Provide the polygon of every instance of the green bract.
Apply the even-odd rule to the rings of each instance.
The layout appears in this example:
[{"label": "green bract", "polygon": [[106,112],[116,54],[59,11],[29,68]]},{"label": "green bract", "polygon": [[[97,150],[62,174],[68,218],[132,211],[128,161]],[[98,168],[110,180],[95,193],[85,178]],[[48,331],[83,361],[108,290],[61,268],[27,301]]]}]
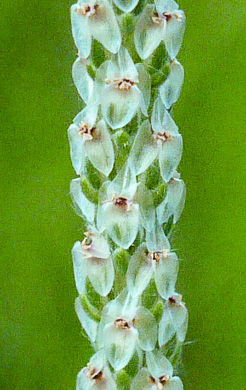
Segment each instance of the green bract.
[{"label": "green bract", "polygon": [[82,101],[81,111],[77,114],[68,130],[72,164],[77,177],[72,180],[70,190],[75,209],[86,227],[85,238],[75,243],[72,250],[75,283],[79,295],[74,303],[79,320],[95,351],[88,365],[79,372],[77,379],[77,390],[118,390],[161,390],[183,390],[182,380],[173,374],[173,368],[170,362],[171,352],[181,346],[185,339],[188,323],[188,311],[176,289],[179,266],[179,261],[172,244],[173,228],[181,216],[185,201],[186,187],[177,171],[183,150],[183,140],[172,114],[172,106],[179,98],[184,78],[184,69],[176,58],[182,43],[185,25],[185,16],[174,0],[112,0],[80,0],[71,7],[72,31],[75,43],[78,49],[78,57],[73,64],[72,73],[74,82]]}]

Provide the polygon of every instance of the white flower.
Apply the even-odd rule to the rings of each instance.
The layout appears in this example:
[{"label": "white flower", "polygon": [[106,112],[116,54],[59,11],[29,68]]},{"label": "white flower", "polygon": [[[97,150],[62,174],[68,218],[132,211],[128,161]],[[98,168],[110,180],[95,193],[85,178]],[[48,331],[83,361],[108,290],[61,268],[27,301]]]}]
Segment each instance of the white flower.
[{"label": "white flower", "polygon": [[147,116],[147,111],[150,99],[150,77],[143,64],[138,64],[135,66],[127,50],[122,47],[114,60],[105,63],[105,66],[100,68],[97,76],[101,83],[99,87],[101,96],[101,105],[103,116],[112,129],[115,129],[123,127],[129,123],[140,107],[143,113],[143,114]]},{"label": "white flower", "polygon": [[183,11],[179,10],[176,2],[172,0],[155,0],[155,5],[146,5],[138,21],[135,32],[135,44],[137,52],[142,59],[148,58],[159,45],[162,40],[164,40],[167,52],[172,60],[176,57],[180,49],[183,39],[186,19]]},{"label": "white flower", "polygon": [[147,352],[146,357],[147,365],[148,369],[142,368],[134,379],[130,389],[131,390],[183,390],[183,385],[181,379],[177,376],[173,376],[173,368],[171,364],[167,358],[159,351],[156,350],[152,352]]},{"label": "white flower", "polygon": [[114,151],[109,131],[104,120],[96,122],[97,112],[97,107],[94,105],[87,105],[74,119],[74,123],[68,128],[68,135],[70,143],[70,151],[72,163],[75,170],[78,175],[83,174],[85,166],[86,156],[87,156],[95,168],[106,176],[108,176],[113,167],[114,161]]},{"label": "white flower", "polygon": [[153,315],[145,308],[138,305],[138,300],[131,297],[131,296],[125,288],[120,295],[114,300],[108,303],[105,307],[102,314],[102,318],[99,326],[97,342],[104,349],[108,360],[115,370],[117,371],[125,367],[133,356],[135,350],[138,345],[145,351],[150,351],[154,349],[157,339],[157,324]]},{"label": "white flower", "polygon": [[179,99],[180,94],[184,79],[184,70],[182,65],[175,59],[176,60],[171,61],[170,64],[170,72],[167,78],[163,84],[159,87],[160,96],[166,109],[170,109],[175,102]]},{"label": "white flower", "polygon": [[77,289],[80,295],[85,291],[85,287],[86,277],[88,277],[96,292],[102,296],[106,296],[110,292],[113,285],[114,277],[114,269],[110,249],[106,240],[96,232],[86,232],[85,234],[86,238],[81,242],[79,241],[74,244],[72,252],[75,280]]},{"label": "white flower", "polygon": [[139,0],[113,0],[116,6],[124,12],[128,13],[132,11],[136,6],[138,4]]},{"label": "white flower", "polygon": [[106,363],[105,364],[104,352],[101,350],[94,354],[87,366],[82,369],[79,373],[77,377],[76,390],[117,390],[116,384],[114,380]]},{"label": "white flower", "polygon": [[158,98],[154,104],[151,121],[152,127],[150,125],[148,120],[144,121],[141,125],[136,136],[130,155],[130,160],[136,172],[136,175],[143,173],[151,164],[158,155],[161,175],[164,181],[167,182],[172,178],[177,168],[181,158],[183,145],[181,134],[178,132],[178,128],[173,120],[171,116],[165,108],[160,98]]},{"label": "white flower", "polygon": [[166,301],[164,311],[161,319],[159,325],[158,339],[160,347],[164,346],[176,333],[177,341],[184,342],[187,331],[188,325],[188,311],[185,305],[182,301],[182,296],[176,293],[172,293]]},{"label": "white flower", "polygon": [[162,203],[156,208],[158,222],[161,224],[167,222],[170,217],[173,216],[173,224],[177,223],[182,213],[184,207],[186,195],[186,189],[185,184],[181,178],[180,180],[180,173],[175,172],[172,178],[168,184],[168,188],[166,196]]},{"label": "white flower", "polygon": [[150,279],[154,276],[157,289],[162,298],[167,299],[170,293],[174,290],[178,272],[179,264],[177,256],[175,253],[170,251],[170,245],[163,231],[162,227],[157,224],[152,231],[146,233],[146,238],[147,244],[143,243],[138,247],[131,259],[129,265],[126,277],[128,289],[131,295],[134,297],[140,296],[149,283]]},{"label": "white flower", "polygon": [[118,24],[113,10],[108,0],[79,0],[77,4],[72,5],[71,10],[72,31],[75,42],[81,57],[86,58],[90,55],[92,39],[92,37],[100,42],[108,50],[113,53],[117,53],[121,44],[121,36]]},{"label": "white flower", "polygon": [[108,181],[104,183],[99,192],[99,201],[97,219],[97,226],[100,232],[106,231],[116,244],[126,249],[133,243],[137,235],[139,227],[139,205],[133,200],[136,193],[137,187],[136,179],[133,171],[128,166],[127,169],[123,169],[116,177],[113,182]]}]

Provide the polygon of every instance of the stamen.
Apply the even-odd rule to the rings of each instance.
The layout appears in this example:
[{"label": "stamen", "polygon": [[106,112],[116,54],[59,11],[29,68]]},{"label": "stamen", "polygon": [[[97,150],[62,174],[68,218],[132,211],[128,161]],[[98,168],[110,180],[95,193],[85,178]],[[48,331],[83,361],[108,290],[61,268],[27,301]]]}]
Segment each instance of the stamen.
[{"label": "stamen", "polygon": [[124,79],[118,83],[118,88],[121,90],[125,91],[129,91],[134,84],[135,86],[135,83],[129,79]]},{"label": "stamen", "polygon": [[114,322],[116,326],[116,327],[122,329],[130,329],[130,325],[126,320],[122,319],[118,319]]}]

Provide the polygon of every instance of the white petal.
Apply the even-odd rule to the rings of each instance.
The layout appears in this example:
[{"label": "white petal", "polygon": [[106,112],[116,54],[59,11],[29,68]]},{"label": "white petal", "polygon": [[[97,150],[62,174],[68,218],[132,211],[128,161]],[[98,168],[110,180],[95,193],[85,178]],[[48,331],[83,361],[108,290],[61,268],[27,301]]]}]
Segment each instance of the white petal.
[{"label": "white petal", "polygon": [[148,120],[145,120],[141,125],[136,136],[130,154],[130,158],[129,156],[131,166],[135,169],[136,175],[138,175],[142,173],[150,166],[157,156],[159,148],[153,137],[150,124]]},{"label": "white petal", "polygon": [[151,91],[151,78],[145,67],[142,63],[136,65],[137,71],[138,69],[139,82],[138,86],[142,94],[143,99],[142,100],[141,109],[144,115],[148,117],[148,108],[150,103]]},{"label": "white petal", "polygon": [[164,41],[166,49],[169,55],[172,60],[175,59],[179,51],[182,44],[185,30],[186,20],[185,15],[183,11],[179,10],[179,11],[174,12],[171,14],[171,18],[166,22],[164,32]]},{"label": "white petal", "polygon": [[183,384],[180,378],[176,376],[174,377],[172,377],[165,386],[165,390],[182,390],[184,389]]},{"label": "white petal", "polygon": [[136,198],[136,200],[139,204],[140,216],[141,217],[140,221],[143,226],[147,231],[151,231],[153,229],[155,221],[155,211],[153,199],[151,192],[147,189],[148,188],[141,183],[138,187]]},{"label": "white petal", "polygon": [[84,148],[84,143],[83,138],[81,134],[79,134],[79,129],[77,125],[73,124],[69,127],[68,131],[68,135],[70,146],[70,154],[72,162],[73,167],[77,175],[81,175],[84,171],[85,165],[85,158],[86,156]]},{"label": "white petal", "polygon": [[139,206],[134,203],[129,211],[124,210],[119,206],[115,205],[112,203],[102,204],[102,215],[105,220],[104,224],[108,234],[116,244],[120,246],[125,249],[128,249],[129,247],[134,241],[137,235],[139,227]]},{"label": "white petal", "polygon": [[80,240],[79,242],[78,240],[74,245],[72,251],[73,265],[75,281],[76,287],[78,291],[79,295],[85,291],[85,286],[87,274],[87,263],[85,258],[84,258]]},{"label": "white petal", "polygon": [[146,368],[142,368],[133,380],[130,390],[158,390],[157,385],[154,385],[152,381],[151,383],[150,375],[151,376],[149,372]]},{"label": "white petal", "polygon": [[88,24],[91,32],[94,38],[100,42],[106,49],[113,53],[117,53],[120,48],[121,42],[121,35],[119,27],[113,10],[111,6],[108,1],[102,0],[98,4],[99,6],[95,14],[88,20]]},{"label": "white petal", "polygon": [[85,371],[86,373],[86,369],[85,367],[78,373],[76,383],[76,390],[90,390],[91,388],[91,380],[87,377]]},{"label": "white petal", "polygon": [[[181,335],[182,340],[179,341],[184,341],[187,329],[188,321],[188,311],[186,307],[182,302],[180,305],[170,306],[168,310],[169,310],[172,317],[173,323],[177,331],[181,328],[180,337]],[[182,327],[184,325],[185,325],[183,328]]]},{"label": "white petal", "polygon": [[164,233],[163,229],[161,225],[160,226],[156,220],[152,230],[146,232],[146,241],[147,247],[149,252],[160,252],[164,250],[168,250],[170,249],[170,245],[168,240]]},{"label": "white petal", "polygon": [[166,109],[160,97],[158,97],[155,101],[151,118],[151,122],[153,130],[157,133],[159,132],[163,134],[165,132],[167,132],[171,134],[171,135],[175,135],[179,134],[177,125],[175,123],[173,119],[169,113]]},{"label": "white petal", "polygon": [[130,90],[120,90],[117,86],[113,85],[105,85],[103,92],[103,99],[101,103],[102,112],[105,119],[111,128],[115,129],[123,127],[128,124],[135,115],[140,104],[141,94],[137,86],[133,85]]},{"label": "white petal", "polygon": [[148,252],[145,244],[141,244],[137,249],[130,260],[129,265],[126,276],[127,286],[129,291],[132,296],[140,296],[149,283],[153,273],[152,263],[151,260],[148,256],[147,252]]},{"label": "white petal", "polygon": [[159,160],[160,170],[162,177],[165,182],[169,182],[169,181],[173,176],[180,162],[182,154],[183,148],[183,142],[181,134],[177,134],[179,135],[171,135],[171,139],[169,139],[161,145],[159,156]]},{"label": "white petal", "polygon": [[111,183],[110,181],[105,181],[107,182],[104,182],[99,191],[98,202],[97,221],[97,227],[99,231],[99,232],[103,232],[105,229],[106,225],[106,221],[104,215],[104,207],[103,207],[106,202],[108,202],[107,195],[107,190]]},{"label": "white petal", "polygon": [[136,175],[134,170],[130,164],[125,164],[121,170],[119,172],[108,188],[108,197],[112,197],[116,194],[119,196],[124,197],[127,199],[131,200],[134,198],[137,188]]},{"label": "white petal", "polygon": [[173,319],[171,315],[170,310],[167,308],[165,308],[163,315],[159,324],[159,329],[158,336],[159,346],[161,347],[165,345],[174,335],[176,331],[176,328],[174,324]]},{"label": "white petal", "polygon": [[180,218],[181,214],[182,214],[185,203],[186,195],[186,188],[184,183],[181,179],[180,187],[182,188],[181,196],[180,194],[180,199],[177,206],[174,211],[174,217],[173,222],[175,225]]},{"label": "white petal", "polygon": [[73,37],[76,45],[80,53],[80,57],[86,58],[89,56],[91,48],[91,35],[90,31],[88,27],[88,20],[86,16],[80,14],[80,9],[81,9],[78,4],[74,4],[71,8],[71,13],[72,31]]},{"label": "white petal", "polygon": [[89,104],[80,112],[79,112],[73,120],[76,125],[80,127],[81,123],[86,124],[88,124],[89,128],[91,129],[94,125],[96,121],[97,115],[98,110],[97,105],[93,104]]},{"label": "white petal", "polygon": [[107,72],[109,65],[112,62],[110,61],[104,61],[97,71],[94,84],[93,94],[91,98],[91,103],[93,103],[99,105],[104,97],[104,93],[105,81],[107,78]]},{"label": "white petal", "polygon": [[127,49],[126,49],[122,47],[119,52],[118,55],[118,66],[120,71],[120,75],[121,77],[126,79],[130,79],[131,81],[138,82],[138,71]]},{"label": "white petal", "polygon": [[144,351],[152,351],[155,347],[157,340],[157,323],[155,318],[151,313],[151,312],[144,307],[139,307],[136,316],[134,320],[134,327],[138,330],[139,334],[139,338],[140,346]]},{"label": "white petal", "polygon": [[102,321],[106,323],[112,322],[114,321],[118,318],[123,318],[128,321],[132,321],[136,315],[138,302],[138,297],[133,297],[129,292],[127,288],[124,288],[121,292],[114,300],[109,302],[105,307],[103,310]]},{"label": "white petal", "polygon": [[75,301],[75,310],[81,324],[84,329],[88,335],[92,342],[93,342],[96,340],[97,334],[98,323],[94,320],[89,317],[89,316],[83,309],[80,302],[80,297],[77,297]]},{"label": "white petal", "polygon": [[138,332],[132,327],[129,329],[122,329],[118,328],[113,324],[107,324],[104,329],[104,347],[107,358],[112,366],[117,371],[125,367],[128,363],[132,357],[134,353],[138,335]]},{"label": "white petal", "polygon": [[167,12],[167,11],[171,12],[178,9],[178,4],[173,0],[154,0],[156,5],[157,11],[160,13]]},{"label": "white petal", "polygon": [[96,129],[93,134],[93,139],[85,142],[84,147],[88,157],[92,164],[95,168],[106,176],[108,176],[111,171],[113,167],[114,161],[114,153],[113,146],[110,135],[108,129],[104,120],[102,120],[96,124]]},{"label": "white petal", "polygon": [[158,291],[162,298],[167,299],[171,295],[174,290],[176,281],[177,279],[179,264],[177,256],[174,252],[172,252],[166,255],[162,254],[161,253],[159,262],[156,263],[155,273],[155,277],[156,285]]},{"label": "white petal", "polygon": [[137,23],[135,31],[135,46],[138,53],[141,58],[144,59],[148,58],[159,45],[163,37],[164,22],[161,19],[159,23],[155,23],[152,18],[154,17],[155,7],[152,5],[148,4],[144,9]]},{"label": "white petal", "polygon": [[86,68],[86,61],[80,58],[77,58],[73,65],[72,70],[72,75],[74,83],[78,91],[78,92],[85,103],[88,103],[92,95],[93,91],[93,80],[89,75]]},{"label": "white petal", "polygon": [[180,342],[184,342],[188,328],[188,311],[186,308],[186,313],[185,318],[182,324],[177,330],[177,338]]},{"label": "white petal", "polygon": [[179,98],[184,79],[184,70],[181,64],[176,60],[175,60],[171,62],[170,67],[170,72],[167,78],[163,84],[161,86],[159,90],[160,91],[160,95],[164,105],[165,105],[166,109],[169,109]]},{"label": "white petal", "polygon": [[86,198],[82,191],[80,182],[80,178],[76,178],[78,179],[74,179],[71,181],[70,190],[71,196],[74,203],[77,208],[77,212],[79,216],[84,217],[91,223],[93,223],[95,214],[95,205]]},{"label": "white petal", "polygon": [[94,257],[87,260],[87,273],[92,285],[97,293],[102,296],[107,296],[111,290],[113,285],[114,279],[114,269],[112,259],[110,256],[108,259],[102,259]]},{"label": "white petal", "polygon": [[136,6],[137,5],[139,0],[113,0],[116,6],[123,11],[127,13],[132,11]]},{"label": "white petal", "polygon": [[167,358],[158,350],[156,350],[152,352],[147,352],[146,357],[146,358],[148,369],[152,376],[156,379],[161,377],[162,376],[172,377],[173,373],[173,368],[171,364]]},{"label": "white petal", "polygon": [[178,221],[183,209],[185,200],[185,185],[182,179],[171,179],[168,185],[168,189],[167,194],[164,200],[157,208],[157,217],[160,224],[166,222],[170,217],[170,216],[174,215],[174,224]]}]

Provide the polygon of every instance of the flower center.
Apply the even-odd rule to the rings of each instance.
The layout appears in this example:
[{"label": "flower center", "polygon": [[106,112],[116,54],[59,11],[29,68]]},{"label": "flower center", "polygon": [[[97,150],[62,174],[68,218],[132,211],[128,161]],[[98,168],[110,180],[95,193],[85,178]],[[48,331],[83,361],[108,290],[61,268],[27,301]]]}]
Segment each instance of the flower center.
[{"label": "flower center", "polygon": [[150,253],[151,258],[152,260],[157,262],[158,264],[159,260],[160,262],[161,256],[165,259],[168,259],[169,257],[169,253],[171,253],[167,250],[165,250],[158,252],[154,252]]},{"label": "flower center", "polygon": [[80,7],[75,10],[75,12],[79,14],[80,15],[92,17],[96,12],[98,10],[99,6],[98,4],[93,5],[95,6],[85,5]]},{"label": "flower center", "polygon": [[159,378],[159,382],[163,385],[167,383],[168,381],[168,377],[164,375]]},{"label": "flower center", "polygon": [[116,319],[114,323],[117,328],[122,329],[130,329],[130,325],[129,322],[125,321],[127,320],[121,319]]},{"label": "flower center", "polygon": [[80,135],[84,135],[84,134],[88,136],[88,139],[92,139],[94,134],[96,130],[96,127],[94,127],[90,128],[88,123],[81,122],[79,126],[79,130],[78,131]]},{"label": "flower center", "polygon": [[123,197],[120,197],[115,200],[115,205],[118,206],[124,210],[127,210],[128,208],[128,201],[127,199]]},{"label": "flower center", "polygon": [[171,134],[165,131],[163,133],[161,132],[155,133],[153,132],[154,137],[156,140],[160,140],[163,143],[167,142],[172,140],[172,138]]},{"label": "flower center", "polygon": [[118,89],[124,91],[129,91],[131,88],[135,83],[129,79],[124,79],[118,83]]},{"label": "flower center", "polygon": [[157,12],[155,12],[152,17],[153,24],[154,23],[158,25],[162,23],[163,23],[163,19],[161,18]]}]

